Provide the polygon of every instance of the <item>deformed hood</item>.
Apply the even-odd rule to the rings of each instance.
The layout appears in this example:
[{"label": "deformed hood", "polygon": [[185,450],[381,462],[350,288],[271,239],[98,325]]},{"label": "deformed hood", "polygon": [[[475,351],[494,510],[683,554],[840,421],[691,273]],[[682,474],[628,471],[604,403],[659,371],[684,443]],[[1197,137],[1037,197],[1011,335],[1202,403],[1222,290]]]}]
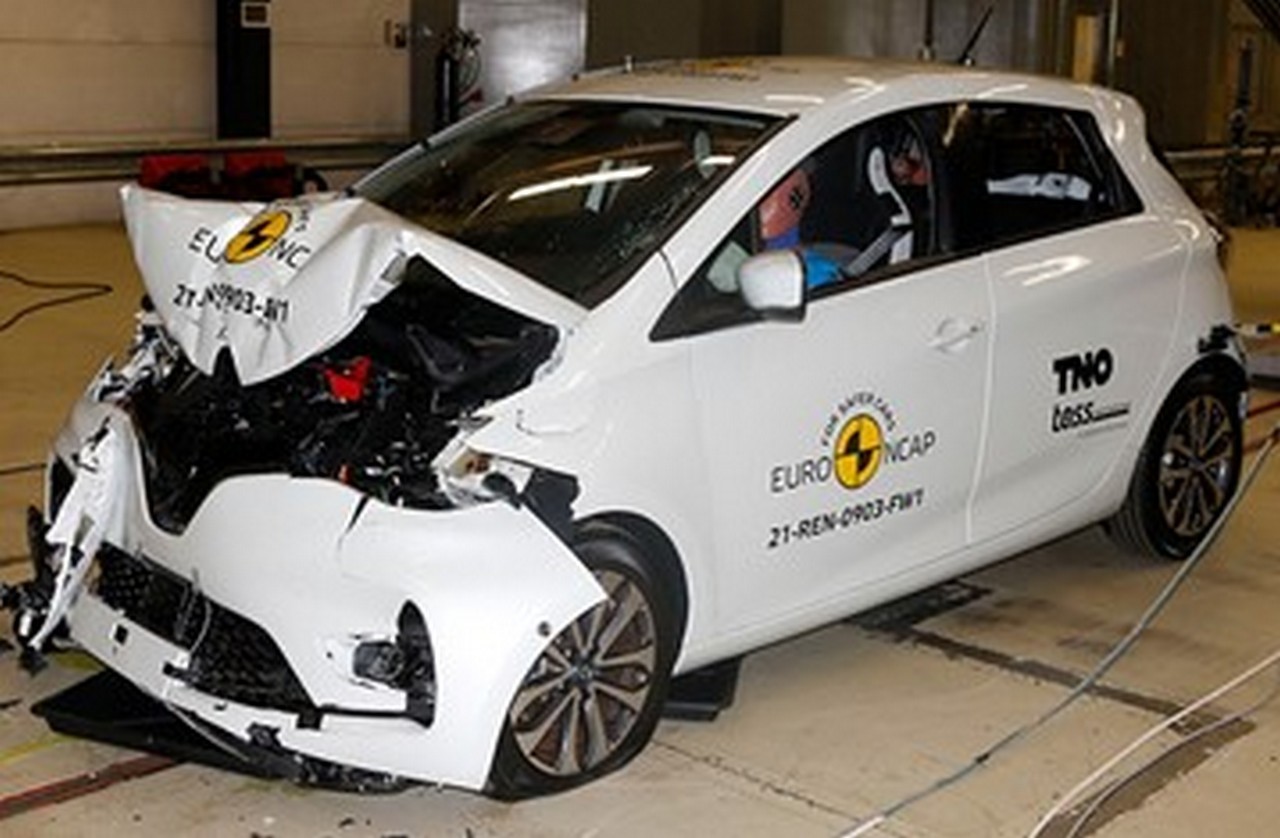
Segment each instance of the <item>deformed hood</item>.
[{"label": "deformed hood", "polygon": [[342,339],[356,327],[367,309],[395,287],[409,258],[422,256],[462,288],[530,318],[566,330],[581,321],[587,310],[493,259],[418,226],[361,198],[322,196],[259,204],[188,200],[130,185],[121,191],[126,224],[145,287],[167,330],[197,369],[211,374],[221,350],[229,350],[241,382],[248,385],[277,375]]}]

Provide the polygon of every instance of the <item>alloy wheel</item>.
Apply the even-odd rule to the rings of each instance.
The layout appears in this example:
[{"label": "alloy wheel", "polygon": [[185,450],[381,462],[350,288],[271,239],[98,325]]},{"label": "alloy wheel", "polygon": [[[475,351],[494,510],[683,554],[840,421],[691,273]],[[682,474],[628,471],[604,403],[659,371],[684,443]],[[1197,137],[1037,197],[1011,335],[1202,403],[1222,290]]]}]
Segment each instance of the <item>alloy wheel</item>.
[{"label": "alloy wheel", "polygon": [[1235,430],[1226,406],[1214,395],[1199,395],[1182,406],[1172,422],[1161,454],[1158,479],[1158,492],[1161,515],[1169,528],[1180,536],[1199,536],[1210,526],[1229,500],[1234,478]]},{"label": "alloy wheel", "polygon": [[569,777],[594,768],[616,753],[635,725],[647,703],[659,655],[652,606],[641,587],[620,572],[605,568],[594,573],[609,598],[568,625],[546,648],[521,685],[508,715],[517,746],[525,759],[547,775]]}]

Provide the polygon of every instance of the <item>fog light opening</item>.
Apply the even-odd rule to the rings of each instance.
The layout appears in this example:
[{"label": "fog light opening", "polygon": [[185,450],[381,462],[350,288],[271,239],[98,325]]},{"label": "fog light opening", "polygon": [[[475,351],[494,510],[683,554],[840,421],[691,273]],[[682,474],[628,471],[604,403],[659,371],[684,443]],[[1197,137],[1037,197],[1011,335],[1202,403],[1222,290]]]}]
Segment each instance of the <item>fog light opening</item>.
[{"label": "fog light opening", "polygon": [[433,653],[425,621],[419,609],[412,602],[406,602],[400,611],[397,622],[398,633],[394,641],[384,640],[368,641],[357,644],[352,657],[352,672],[359,678],[392,687],[406,693],[406,715],[424,725],[430,725],[434,718],[436,688]]}]

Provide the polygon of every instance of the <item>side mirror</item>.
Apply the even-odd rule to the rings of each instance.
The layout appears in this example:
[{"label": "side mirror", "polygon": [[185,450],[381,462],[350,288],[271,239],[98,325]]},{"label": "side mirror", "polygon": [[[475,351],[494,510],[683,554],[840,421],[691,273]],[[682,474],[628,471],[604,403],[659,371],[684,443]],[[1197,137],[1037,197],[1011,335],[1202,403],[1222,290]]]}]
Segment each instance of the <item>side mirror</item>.
[{"label": "side mirror", "polygon": [[791,320],[799,321],[804,318],[806,283],[804,265],[799,255],[791,250],[780,250],[761,253],[746,260],[737,270],[737,278],[740,294],[747,307],[768,319]]}]

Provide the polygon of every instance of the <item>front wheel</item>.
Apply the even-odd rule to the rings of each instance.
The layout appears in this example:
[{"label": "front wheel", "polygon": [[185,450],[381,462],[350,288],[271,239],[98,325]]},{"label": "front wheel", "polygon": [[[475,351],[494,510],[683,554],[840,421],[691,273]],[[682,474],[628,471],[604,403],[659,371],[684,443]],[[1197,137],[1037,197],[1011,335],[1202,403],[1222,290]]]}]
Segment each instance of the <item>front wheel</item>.
[{"label": "front wheel", "polygon": [[509,709],[490,777],[489,793],[498,798],[515,799],[566,790],[621,767],[638,753],[650,738],[659,719],[669,683],[677,628],[665,580],[645,561],[637,543],[626,532],[612,527],[587,525],[576,540],[575,550],[607,594],[607,599],[573,621],[550,642],[523,679]]},{"label": "front wheel", "polygon": [[1242,431],[1235,393],[1204,372],[1194,375],[1176,387],[1157,416],[1136,466],[1124,507],[1108,522],[1108,531],[1120,545],[1134,551],[1174,559],[1184,559],[1191,554],[1229,504],[1238,484],[1242,454]]}]

